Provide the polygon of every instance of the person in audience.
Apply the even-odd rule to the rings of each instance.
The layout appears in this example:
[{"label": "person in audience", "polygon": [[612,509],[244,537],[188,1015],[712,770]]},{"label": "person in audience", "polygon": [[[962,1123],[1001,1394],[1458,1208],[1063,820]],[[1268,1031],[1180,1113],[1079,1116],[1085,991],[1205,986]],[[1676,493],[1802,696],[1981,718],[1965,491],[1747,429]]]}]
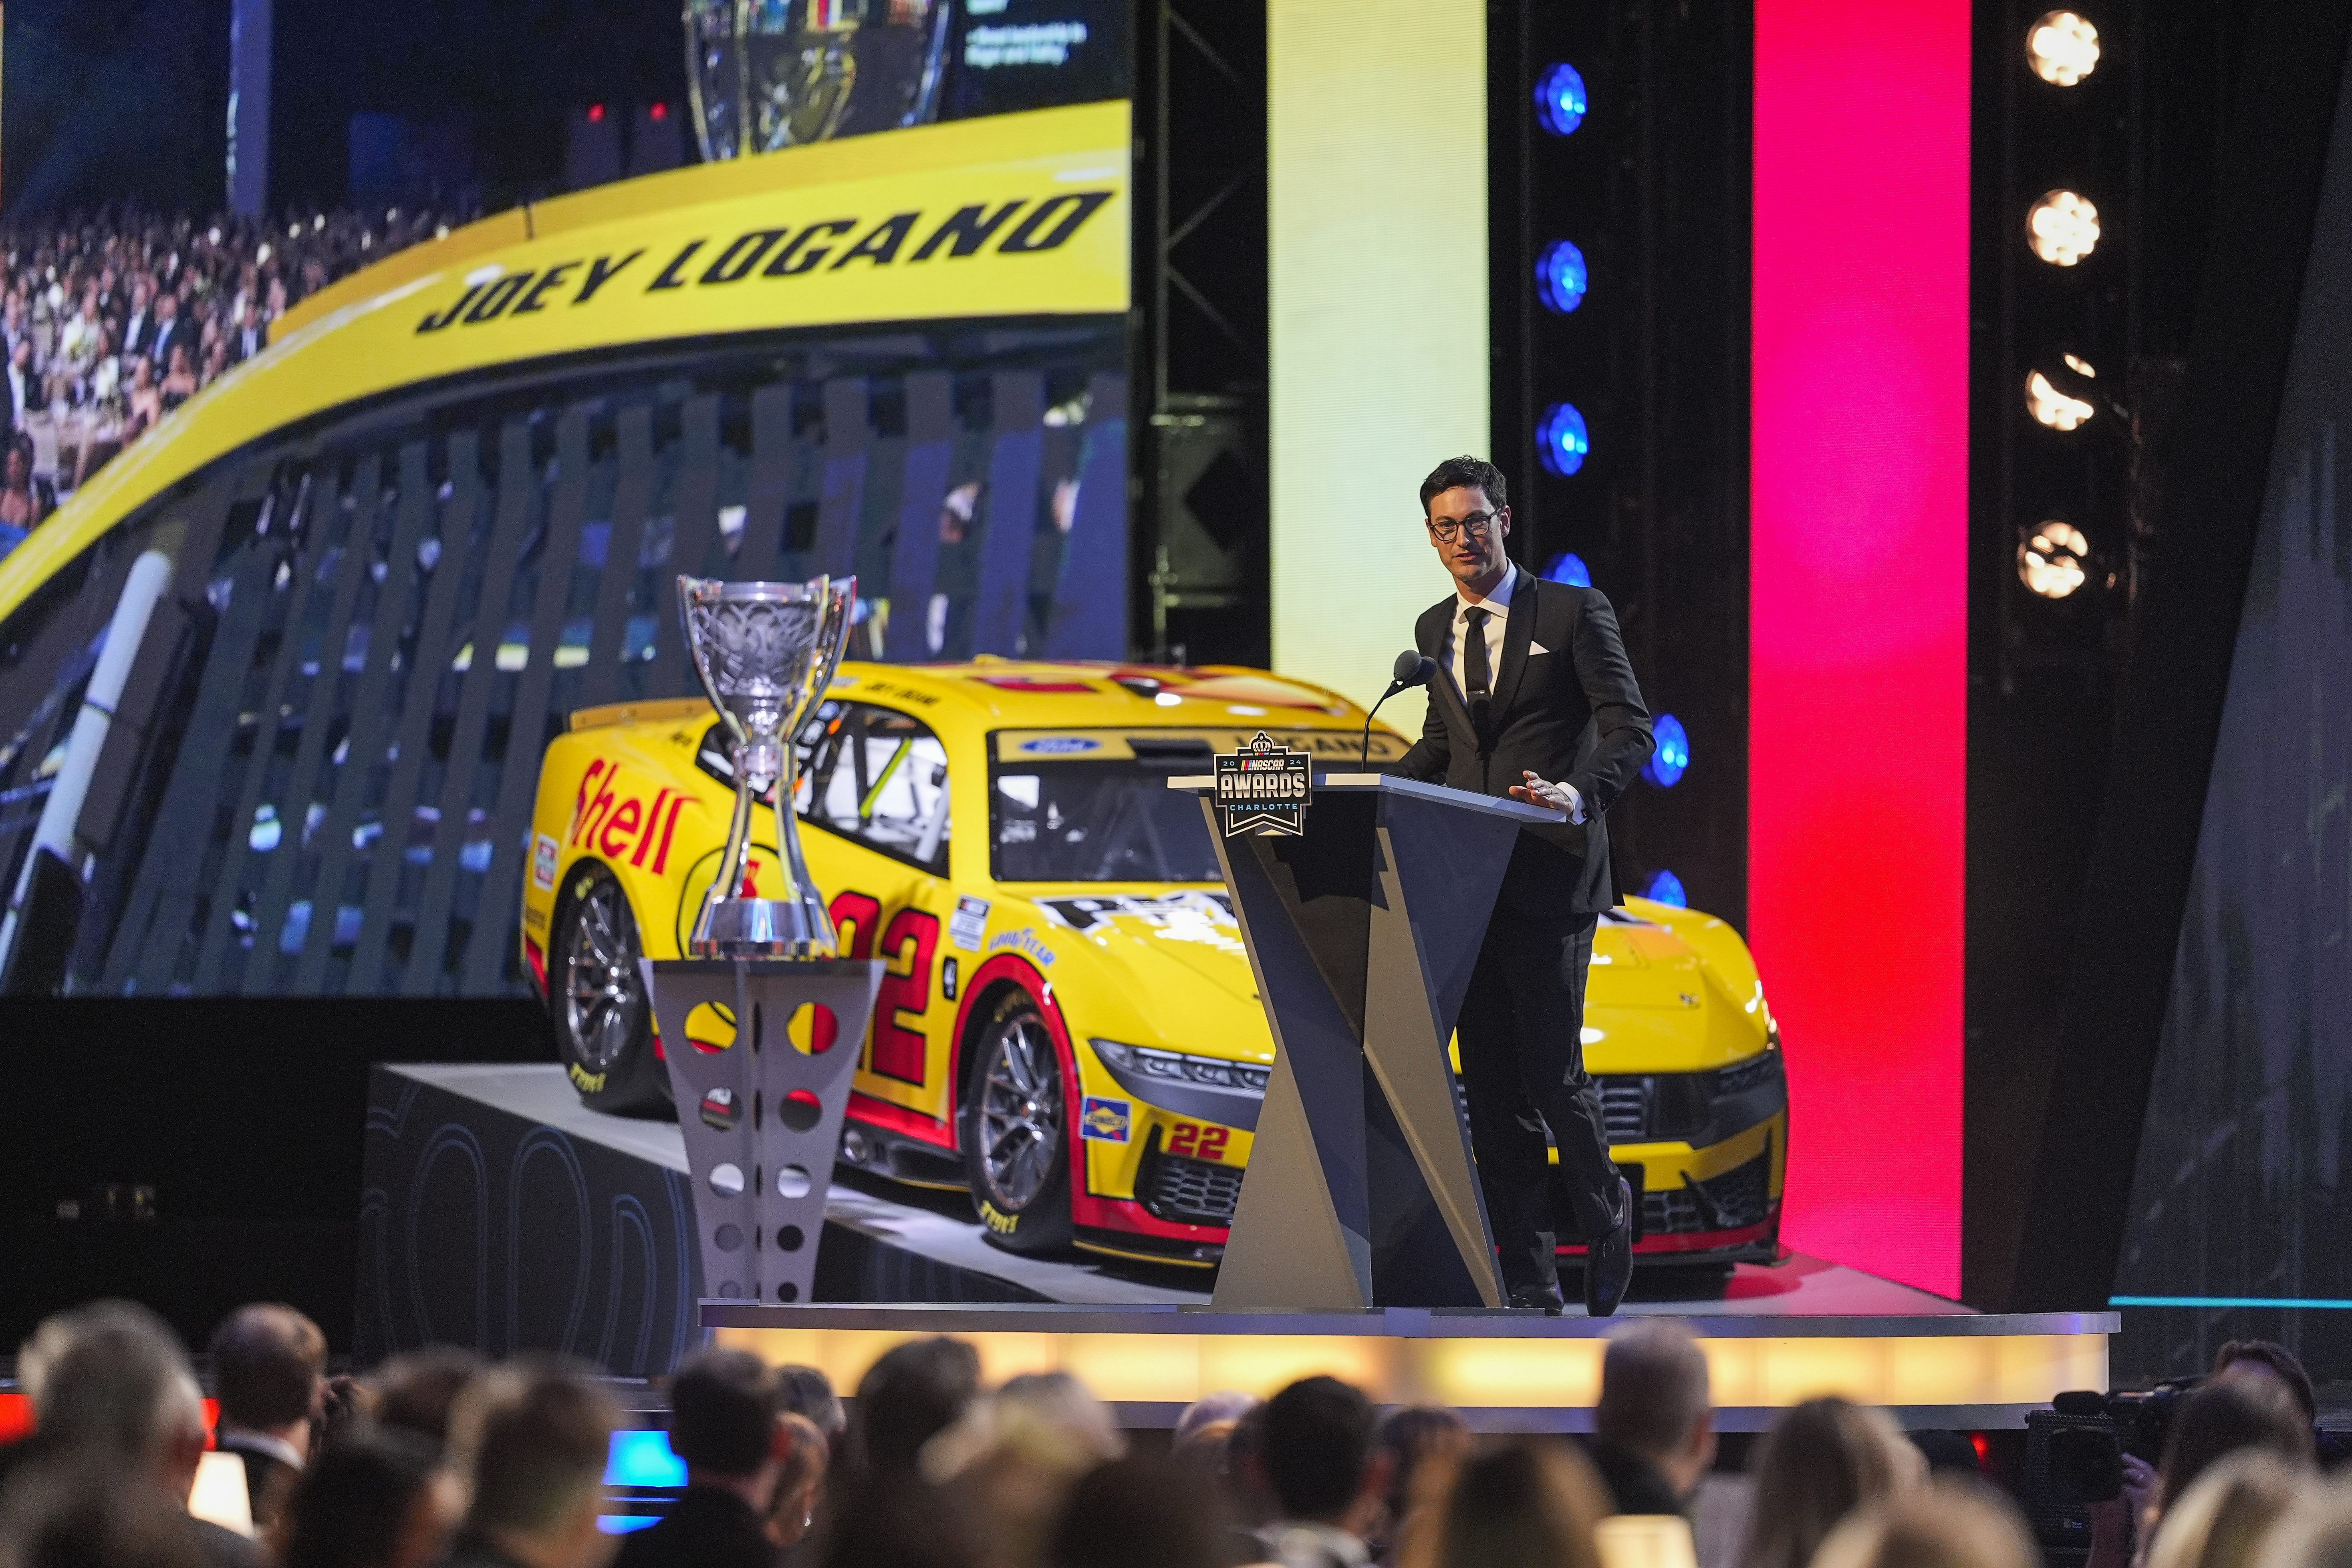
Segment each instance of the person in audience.
[{"label": "person in audience", "polygon": [[1072,1485],[1040,1559],[1045,1568],[1224,1568],[1225,1527],[1215,1493],[1182,1473],[1137,1455],[1103,1462],[1082,1476]]},{"label": "person in audience", "polygon": [[2352,1487],[2339,1484],[2305,1485],[2294,1503],[2266,1535],[2252,1561],[2252,1568],[2352,1568]]},{"label": "person in audience", "polygon": [[1595,1414],[1593,1460],[1612,1497],[1614,1513],[1627,1514],[1689,1514],[1700,1480],[1713,1466],[1717,1447],[1706,1362],[1691,1334],[1672,1322],[1658,1319],[1612,1336],[1604,1356],[1602,1385]]},{"label": "person in audience", "polygon": [[453,1416],[450,1449],[468,1486],[469,1502],[447,1568],[607,1568],[619,1542],[598,1525],[601,1484],[619,1413],[606,1396],[581,1377],[557,1367],[509,1367],[488,1373],[470,1384]]},{"label": "person in audience", "polygon": [[2211,1375],[2215,1378],[2233,1370],[2274,1375],[2286,1385],[2314,1431],[2316,1456],[2322,1468],[2332,1470],[2352,1457],[2336,1438],[2317,1427],[2317,1410],[2312,1380],[2300,1361],[2285,1347],[2274,1342],[2258,1340],[2225,1342],[2216,1355]]},{"label": "person in audience", "polygon": [[[37,1433],[31,1450],[17,1462],[89,1469],[126,1489],[143,1490],[184,1511],[207,1443],[203,1402],[184,1350],[173,1332],[152,1312],[131,1302],[107,1300],[59,1314],[42,1324],[19,1354],[19,1375],[30,1397]],[[209,1568],[251,1568],[260,1561],[249,1540],[208,1521],[195,1520],[191,1536]]]},{"label": "person in audience", "polygon": [[1105,1406],[1076,1378],[1066,1372],[1018,1375],[971,1405],[961,1420],[931,1440],[921,1452],[921,1472],[931,1482],[949,1485],[982,1523],[982,1534],[1011,1563],[1033,1563],[1043,1552],[1069,1488],[1087,1470],[1125,1452],[1125,1438]]},{"label": "person in audience", "polygon": [[125,390],[125,408],[121,434],[121,444],[128,446],[151,431],[163,414],[160,385],[155,379],[152,362],[143,357],[130,356],[125,358],[131,368],[129,383]]},{"label": "person in audience", "polygon": [[34,1469],[8,1490],[0,1511],[0,1560],[16,1568],[211,1568],[201,1523],[151,1488],[121,1486],[118,1474],[103,1467],[82,1463]]},{"label": "person in audience", "polygon": [[216,1329],[209,1347],[220,1416],[215,1443],[243,1459],[254,1524],[265,1532],[276,1523],[287,1498],[308,1458],[324,1391],[325,1338],[316,1323],[294,1309],[278,1303],[252,1303],[232,1312]]},{"label": "person in audience", "polygon": [[485,1362],[473,1351],[455,1346],[432,1346],[394,1356],[380,1366],[372,1377],[373,1418],[380,1427],[408,1431],[425,1438],[437,1452],[447,1444],[452,1412],[466,1388],[487,1369]]},{"label": "person in audience", "polygon": [[2309,1482],[2309,1469],[2283,1462],[2271,1454],[2256,1451],[2235,1454],[2209,1467],[2168,1511],[2147,1549],[2147,1568],[2250,1568],[2268,1531],[2292,1506]]},{"label": "person in audience", "polygon": [[28,414],[45,410],[49,405],[46,386],[34,363],[34,342],[28,334],[17,337],[9,346],[5,374],[6,412],[8,427],[19,432],[24,430]]},{"label": "person in audience", "polygon": [[1208,1394],[1194,1401],[1182,1411],[1171,1434],[1171,1444],[1181,1445],[1204,1427],[1216,1423],[1232,1423],[1264,1402],[1256,1396],[1238,1391],[1225,1390]]},{"label": "person in audience", "polygon": [[978,1354],[970,1343],[943,1336],[907,1342],[880,1356],[861,1379],[856,1397],[855,1445],[862,1480],[880,1481],[915,1474],[924,1445],[961,1418],[979,1393],[980,1373]]},{"label": "person in audience", "polygon": [[812,1528],[832,1462],[832,1441],[809,1418],[796,1412],[785,1409],[776,1416],[780,1439],[779,1469],[766,1523],[767,1539],[781,1552],[798,1546]]},{"label": "person in audience", "polygon": [[1799,1404],[1780,1417],[1760,1445],[1754,1468],[1755,1505],[1741,1568],[1808,1568],[1824,1539],[1853,1510],[1916,1491],[1924,1476],[1925,1460],[1883,1412],[1833,1396]]},{"label": "person in audience", "polygon": [[2014,1506],[1978,1482],[1948,1478],[1883,1498],[1859,1510],[1823,1542],[1811,1568],[2040,1568],[2041,1561]]},{"label": "person in audience", "polygon": [[175,350],[184,353],[188,346],[188,338],[184,326],[179,319],[179,300],[176,293],[167,287],[157,298],[155,306],[155,323],[146,351],[147,357],[157,365],[168,368],[170,357]]},{"label": "person in audience", "polygon": [[1382,1416],[1375,1440],[1378,1453],[1388,1458],[1389,1476],[1379,1536],[1373,1543],[1373,1555],[1381,1562],[1391,1562],[1432,1468],[1455,1464],[1467,1456],[1472,1445],[1469,1429],[1458,1413],[1442,1406],[1419,1406],[1399,1408]]},{"label": "person in audience", "polygon": [[615,1568],[773,1568],[777,1549],[767,1531],[787,1439],[778,1425],[775,1389],[770,1371],[757,1356],[739,1350],[713,1349],[695,1356],[679,1370],[671,1383],[670,1447],[687,1465],[688,1488],[659,1522],[625,1538]]},{"label": "person in audience", "polygon": [[278,1568],[430,1568],[446,1552],[460,1511],[459,1489],[441,1463],[437,1447],[412,1431],[360,1428],[326,1443],[290,1490],[273,1537]]},{"label": "person in audience", "polygon": [[2271,1453],[2285,1463],[2308,1470],[2315,1463],[2309,1422],[2288,1385],[2273,1375],[2234,1368],[2200,1386],[2182,1401],[2173,1420],[2158,1469],[2153,1508],[2158,1521],[2205,1470],[2228,1455],[2249,1450]]},{"label": "person in audience", "polygon": [[29,441],[20,435],[8,440],[4,459],[0,459],[0,555],[22,542],[47,515],[41,492],[31,475],[32,454]]},{"label": "person in audience", "polygon": [[162,407],[165,413],[172,412],[196,393],[199,386],[191,356],[185,343],[174,343],[169,352],[169,365],[160,384]]},{"label": "person in audience", "polygon": [[945,1490],[903,1472],[890,1485],[867,1485],[852,1492],[824,1531],[817,1560],[824,1568],[1003,1568],[1003,1559],[988,1551],[975,1513]]},{"label": "person in audience", "polygon": [[1591,1464],[1572,1448],[1522,1440],[1507,1444],[1432,1475],[1432,1494],[1417,1511],[1404,1538],[1400,1562],[1403,1568],[1600,1568],[1595,1527],[1610,1511],[1609,1496]]},{"label": "person in audience", "polygon": [[847,1418],[841,1401],[828,1375],[817,1367],[787,1364],[776,1369],[779,1408],[806,1418],[833,1444],[837,1445],[846,1431]]},{"label": "person in audience", "polygon": [[1256,1458],[1280,1513],[1258,1533],[1268,1556],[1287,1565],[1332,1564],[1353,1568],[1369,1561],[1368,1539],[1376,1531],[1384,1504],[1391,1459],[1376,1449],[1374,1409],[1362,1391],[1329,1376],[1312,1376],[1289,1385],[1266,1402],[1263,1410],[1262,1448]]}]

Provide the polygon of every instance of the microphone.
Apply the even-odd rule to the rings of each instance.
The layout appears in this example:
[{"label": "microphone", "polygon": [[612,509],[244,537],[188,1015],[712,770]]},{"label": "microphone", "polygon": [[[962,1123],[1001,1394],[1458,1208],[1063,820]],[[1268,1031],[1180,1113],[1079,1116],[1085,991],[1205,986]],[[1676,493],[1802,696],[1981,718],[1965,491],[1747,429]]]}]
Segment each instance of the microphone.
[{"label": "microphone", "polygon": [[1399,653],[1393,664],[1391,682],[1381,699],[1374,704],[1365,721],[1360,758],[1360,769],[1369,766],[1369,730],[1380,706],[1387,700],[1407,687],[1424,685],[1433,677],[1437,667],[1433,660],[1412,649]]}]

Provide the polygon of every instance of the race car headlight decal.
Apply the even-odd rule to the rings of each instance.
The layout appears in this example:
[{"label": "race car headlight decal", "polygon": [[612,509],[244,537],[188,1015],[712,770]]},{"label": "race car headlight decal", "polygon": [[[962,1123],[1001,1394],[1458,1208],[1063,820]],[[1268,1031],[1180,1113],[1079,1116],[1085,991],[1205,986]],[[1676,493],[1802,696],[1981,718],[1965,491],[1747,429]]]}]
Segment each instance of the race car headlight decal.
[{"label": "race car headlight decal", "polygon": [[1154,1079],[1201,1083],[1262,1095],[1270,1079],[1270,1069],[1218,1059],[1124,1044],[1097,1038],[1089,1041],[1107,1063],[1118,1070]]}]

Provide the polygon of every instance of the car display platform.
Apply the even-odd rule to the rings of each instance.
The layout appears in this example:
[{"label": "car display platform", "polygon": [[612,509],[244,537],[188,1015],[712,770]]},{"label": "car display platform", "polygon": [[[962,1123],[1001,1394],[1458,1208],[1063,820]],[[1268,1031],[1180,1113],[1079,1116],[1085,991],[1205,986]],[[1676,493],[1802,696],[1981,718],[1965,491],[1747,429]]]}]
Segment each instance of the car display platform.
[{"label": "car display platform", "polygon": [[[495,1355],[532,1349],[576,1354],[622,1375],[658,1375],[703,1338],[695,1306],[702,1291],[683,1137],[676,1122],[609,1116],[583,1108],[560,1065],[379,1065],[372,1071],[364,1151],[355,1344],[363,1362],[430,1343],[466,1344]],[[1113,1274],[1097,1263],[1021,1258],[988,1244],[965,1197],[842,1177],[832,1185],[818,1259],[814,1300],[1163,1304],[1205,1303],[1209,1281],[1165,1270]]]},{"label": "car display platform", "polygon": [[1719,1430],[1762,1431],[1786,1406],[1829,1393],[1883,1406],[1909,1428],[2021,1428],[2027,1412],[2063,1390],[2107,1387],[2107,1338],[2119,1325],[2116,1312],[1990,1315],[1816,1260],[1790,1260],[1799,1275],[1789,1290],[1743,1293],[1742,1282],[1777,1270],[1739,1269],[1721,1293],[1699,1300],[1633,1301],[1613,1321],[1491,1310],[1376,1309],[1366,1312],[1236,1312],[1183,1304],[771,1305],[705,1300],[700,1320],[719,1343],[753,1350],[770,1361],[816,1364],[845,1387],[891,1344],[917,1336],[949,1333],[976,1344],[989,1382],[1025,1372],[1066,1370],[1083,1378],[1132,1427],[1170,1427],[1191,1400],[1223,1388],[1268,1395],[1297,1377],[1323,1372],[1357,1383],[1382,1405],[1448,1404],[1481,1431],[1590,1431],[1607,1336],[1644,1315],[1681,1316],[1708,1357]]}]

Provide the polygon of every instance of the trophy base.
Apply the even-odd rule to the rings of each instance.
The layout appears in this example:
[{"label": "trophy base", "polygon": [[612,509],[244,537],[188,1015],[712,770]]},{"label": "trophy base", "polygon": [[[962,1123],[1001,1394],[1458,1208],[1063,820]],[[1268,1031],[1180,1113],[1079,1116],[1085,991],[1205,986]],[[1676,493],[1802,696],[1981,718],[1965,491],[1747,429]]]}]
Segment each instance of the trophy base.
[{"label": "trophy base", "polygon": [[821,907],[780,900],[736,897],[709,903],[687,945],[688,956],[712,958],[757,957],[812,960],[837,957],[837,940]]}]

